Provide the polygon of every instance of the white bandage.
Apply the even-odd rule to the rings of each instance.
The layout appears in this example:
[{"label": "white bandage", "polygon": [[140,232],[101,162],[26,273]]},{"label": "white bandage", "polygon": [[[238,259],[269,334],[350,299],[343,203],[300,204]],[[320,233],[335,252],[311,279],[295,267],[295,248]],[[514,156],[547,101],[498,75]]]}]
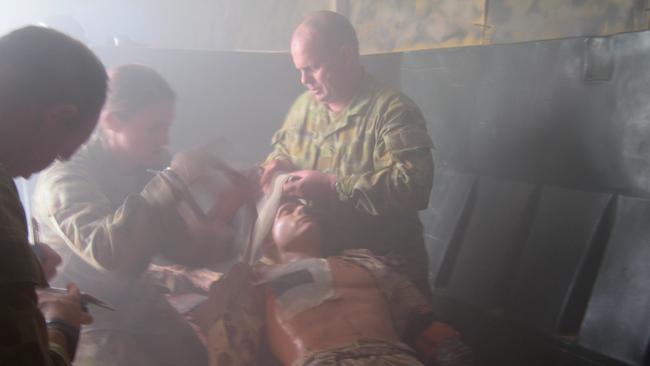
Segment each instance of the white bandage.
[{"label": "white bandage", "polygon": [[265,273],[258,283],[264,285],[272,291],[275,295],[280,315],[284,320],[288,320],[303,312],[319,305],[335,296],[335,292],[332,286],[332,275],[328,260],[321,258],[311,258],[300,260],[276,267]]}]

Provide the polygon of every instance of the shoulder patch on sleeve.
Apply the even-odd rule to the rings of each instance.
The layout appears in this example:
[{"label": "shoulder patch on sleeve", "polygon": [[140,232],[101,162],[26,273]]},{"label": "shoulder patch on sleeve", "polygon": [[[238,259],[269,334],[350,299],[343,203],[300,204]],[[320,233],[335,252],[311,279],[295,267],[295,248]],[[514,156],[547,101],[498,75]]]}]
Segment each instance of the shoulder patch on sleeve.
[{"label": "shoulder patch on sleeve", "polygon": [[428,149],[433,148],[433,144],[429,135],[425,129],[413,128],[409,128],[401,131],[390,134],[384,137],[387,150],[392,151],[396,151],[426,148]]}]

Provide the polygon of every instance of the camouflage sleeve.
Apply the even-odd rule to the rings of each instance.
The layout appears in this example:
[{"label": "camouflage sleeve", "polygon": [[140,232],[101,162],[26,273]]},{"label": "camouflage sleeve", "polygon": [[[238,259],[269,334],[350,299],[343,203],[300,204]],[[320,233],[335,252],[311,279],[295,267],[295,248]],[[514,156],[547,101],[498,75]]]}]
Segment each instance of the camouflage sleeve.
[{"label": "camouflage sleeve", "polygon": [[176,210],[174,196],[171,186],[159,175],[153,178],[140,194],[129,195],[119,207],[114,208],[107,197],[90,179],[80,174],[60,172],[44,177],[42,190],[47,191],[46,202],[39,203],[47,212],[38,214],[40,219],[72,249],[87,262],[100,269],[121,271],[131,273],[145,270],[152,255],[156,252],[163,239],[161,223],[164,218],[177,222],[181,220]]},{"label": "camouflage sleeve", "polygon": [[392,101],[381,118],[382,122],[379,127],[377,144],[373,153],[374,171],[361,174],[339,177],[336,187],[339,199],[344,202],[352,203],[357,209],[373,215],[384,215],[421,210],[427,206],[433,178],[433,161],[432,152],[433,144],[428,134],[423,116],[416,106],[410,106],[398,101]]},{"label": "camouflage sleeve", "polygon": [[296,149],[287,138],[286,130],[291,126],[295,126],[300,120],[304,118],[306,111],[306,94],[303,94],[296,99],[289,110],[286,116],[282,126],[272,137],[271,144],[273,149],[271,152],[260,166],[264,166],[274,160],[286,160],[294,164],[296,163],[292,160],[292,149]]},{"label": "camouflage sleeve", "polygon": [[267,158],[259,165],[263,167],[269,163],[274,160],[286,160],[291,162],[290,155],[287,148],[285,144],[285,133],[283,128],[275,132],[272,138],[272,143],[273,149]]},{"label": "camouflage sleeve", "polygon": [[67,361],[67,356],[60,346],[53,344],[48,345],[48,338],[47,331],[43,317],[38,308],[36,293],[32,284],[20,283],[22,284],[1,285],[0,290],[0,330],[0,365],[29,366],[34,365],[57,366],[70,365]]}]

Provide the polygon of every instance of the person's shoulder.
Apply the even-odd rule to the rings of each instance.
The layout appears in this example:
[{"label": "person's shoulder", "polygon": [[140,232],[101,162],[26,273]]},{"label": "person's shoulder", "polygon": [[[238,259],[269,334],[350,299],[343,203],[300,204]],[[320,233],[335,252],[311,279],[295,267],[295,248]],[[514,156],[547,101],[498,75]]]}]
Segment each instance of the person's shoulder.
[{"label": "person's shoulder", "polygon": [[372,79],[372,89],[375,95],[375,99],[380,103],[392,106],[392,107],[396,108],[400,107],[412,109],[420,109],[413,100],[404,93],[400,91],[391,85],[385,82],[374,79]]},{"label": "person's shoulder", "polygon": [[85,144],[67,161],[56,161],[47,168],[38,174],[35,192],[35,197],[39,196],[43,192],[47,192],[63,190],[68,190],[67,182],[82,180],[89,180],[93,175],[92,171],[97,167],[96,155],[97,145],[97,141],[91,140]]},{"label": "person's shoulder", "polygon": [[86,171],[96,164],[99,142],[93,139],[91,139],[85,144],[81,146],[69,160],[64,161],[58,160],[56,161],[42,172],[39,174],[43,176],[49,176],[61,174],[72,174]]}]

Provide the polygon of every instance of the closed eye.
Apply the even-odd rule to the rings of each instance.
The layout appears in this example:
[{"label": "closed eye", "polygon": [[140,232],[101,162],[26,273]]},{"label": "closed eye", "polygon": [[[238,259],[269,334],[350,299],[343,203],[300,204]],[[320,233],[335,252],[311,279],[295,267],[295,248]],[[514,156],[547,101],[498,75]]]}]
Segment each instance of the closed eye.
[{"label": "closed eye", "polygon": [[277,212],[277,217],[282,216],[290,213],[294,211],[299,205],[299,203],[286,203],[279,208]]}]

